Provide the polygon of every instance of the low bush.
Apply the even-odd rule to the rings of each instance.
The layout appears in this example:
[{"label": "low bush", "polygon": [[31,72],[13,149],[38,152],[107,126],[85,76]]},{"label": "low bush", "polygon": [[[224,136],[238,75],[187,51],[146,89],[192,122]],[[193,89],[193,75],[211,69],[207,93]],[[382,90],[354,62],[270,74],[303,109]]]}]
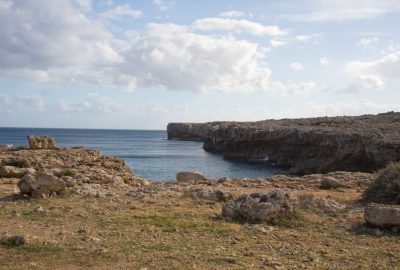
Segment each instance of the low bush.
[{"label": "low bush", "polygon": [[370,202],[386,204],[400,204],[400,162],[392,162],[385,168],[379,171],[377,176],[375,180],[371,183],[363,194],[363,200],[366,202]]}]

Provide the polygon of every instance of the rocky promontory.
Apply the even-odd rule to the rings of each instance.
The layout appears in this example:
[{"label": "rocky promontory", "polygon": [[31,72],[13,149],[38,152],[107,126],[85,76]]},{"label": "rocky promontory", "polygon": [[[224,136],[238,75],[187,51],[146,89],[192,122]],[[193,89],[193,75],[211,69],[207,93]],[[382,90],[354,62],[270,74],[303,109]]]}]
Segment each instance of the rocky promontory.
[{"label": "rocky promontory", "polygon": [[328,117],[293,119],[269,120],[254,122],[213,122],[201,124],[187,123],[169,123],[168,128],[168,139],[181,140],[199,140],[204,141],[204,147],[205,151],[221,153],[228,159],[242,159],[246,160],[259,159],[266,159],[281,167],[289,168],[292,173],[298,174],[321,173],[341,170],[350,171],[361,171],[370,172],[383,167],[391,161],[400,161],[400,113],[389,112],[376,115],[367,115],[352,117],[347,116],[339,117]]}]

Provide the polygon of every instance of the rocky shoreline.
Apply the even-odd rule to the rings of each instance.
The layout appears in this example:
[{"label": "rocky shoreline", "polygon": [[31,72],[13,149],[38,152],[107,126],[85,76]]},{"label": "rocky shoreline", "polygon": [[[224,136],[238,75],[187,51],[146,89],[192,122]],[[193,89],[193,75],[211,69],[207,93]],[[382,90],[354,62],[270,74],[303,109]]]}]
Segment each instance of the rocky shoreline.
[{"label": "rocky shoreline", "polygon": [[372,172],[384,167],[391,161],[400,161],[400,113],[391,112],[375,115],[366,115],[354,117],[328,117],[297,119],[267,120],[256,122],[215,122],[199,124],[193,123],[168,123],[168,138],[172,140],[191,140],[204,141],[204,146],[205,151],[221,153],[228,159],[267,159],[278,166],[290,169],[290,173],[297,174],[323,173],[335,171],[357,171]]},{"label": "rocky shoreline", "polygon": [[[0,268],[9,269],[182,269],[352,269],[357,268],[396,269],[400,263],[400,247],[398,238],[400,227],[400,209],[397,205],[367,204],[360,199],[365,191],[377,177],[374,173],[336,171],[325,174],[312,174],[296,177],[279,174],[267,178],[245,179],[222,178],[212,179],[198,173],[188,172],[178,172],[175,182],[156,182],[140,178],[118,158],[105,156],[98,152],[81,147],[63,148],[57,146],[51,137],[30,137],[29,146],[16,148],[11,145],[0,146]],[[388,172],[389,177],[399,177]],[[391,170],[397,170],[396,164]]]}]

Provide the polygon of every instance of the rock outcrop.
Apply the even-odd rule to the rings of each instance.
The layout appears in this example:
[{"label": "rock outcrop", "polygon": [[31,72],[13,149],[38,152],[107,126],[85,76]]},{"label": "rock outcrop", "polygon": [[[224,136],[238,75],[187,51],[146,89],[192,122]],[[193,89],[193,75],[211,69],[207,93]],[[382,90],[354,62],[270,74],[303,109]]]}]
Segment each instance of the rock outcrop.
[{"label": "rock outcrop", "polygon": [[7,178],[19,178],[27,174],[34,173],[35,171],[35,169],[31,168],[22,168],[10,166],[4,166],[0,168],[0,177]]},{"label": "rock outcrop", "polygon": [[55,149],[59,148],[57,146],[54,138],[47,136],[36,136],[30,135],[26,138],[28,138],[29,148],[33,150],[38,149]]},{"label": "rock outcrop", "polygon": [[280,188],[268,193],[255,193],[242,195],[238,199],[227,202],[223,207],[222,212],[222,217],[244,221],[258,221],[262,222],[266,221],[270,221],[275,218],[282,217],[287,217],[293,212],[292,198],[288,191]]},{"label": "rock outcrop", "polygon": [[368,224],[382,228],[395,227],[400,227],[400,205],[389,205],[375,204],[373,203],[366,206],[364,213],[364,219]]},{"label": "rock outcrop", "polygon": [[292,173],[297,174],[324,173],[332,171],[361,171],[370,172],[383,167],[390,161],[400,160],[400,113],[389,112],[384,114],[372,115],[366,115],[355,117],[328,117],[300,119],[269,120],[256,122],[216,122],[201,124],[168,124],[168,138],[188,140],[188,139],[203,140],[205,151],[223,153],[224,157],[230,159],[243,159],[247,160],[262,159],[268,160],[280,167],[289,168]]}]

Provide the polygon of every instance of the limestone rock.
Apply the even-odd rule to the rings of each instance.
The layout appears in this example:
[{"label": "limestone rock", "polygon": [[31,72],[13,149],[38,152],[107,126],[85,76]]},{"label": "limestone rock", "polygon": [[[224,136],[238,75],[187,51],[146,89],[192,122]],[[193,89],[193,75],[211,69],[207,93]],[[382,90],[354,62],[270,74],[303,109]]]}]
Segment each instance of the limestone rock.
[{"label": "limestone rock", "polygon": [[400,227],[400,205],[389,205],[375,204],[373,203],[366,206],[364,213],[364,218],[366,222],[370,224],[381,228],[394,227]]},{"label": "limestone rock", "polygon": [[0,144],[0,150],[7,150],[12,149],[15,147],[11,144]]},{"label": "limestone rock", "polygon": [[22,194],[26,194],[30,195],[35,198],[42,197],[48,197],[54,194],[54,193],[58,193],[64,190],[66,186],[64,181],[53,175],[48,173],[41,172],[37,172],[34,174],[27,174],[19,180],[18,184],[17,184]]},{"label": "limestone rock", "polygon": [[47,136],[34,136],[30,135],[27,137],[28,139],[30,149],[34,150],[35,149],[57,149],[56,143],[54,138]]},{"label": "limestone rock", "polygon": [[202,181],[206,181],[207,179],[203,174],[195,172],[179,172],[176,176],[176,180],[179,182]]},{"label": "limestone rock", "polygon": [[294,200],[288,191],[281,189],[277,189],[268,193],[255,193],[242,195],[238,199],[227,202],[223,207],[222,212],[222,216],[226,218],[243,220],[258,221],[270,221],[276,217],[289,216],[293,211],[293,200]]},{"label": "limestone rock", "polygon": [[226,201],[232,199],[233,199],[233,195],[230,192],[222,190],[213,190],[205,188],[199,187],[191,187],[185,190],[184,189],[184,194],[195,199],[203,199],[217,201]]},{"label": "limestone rock", "polygon": [[27,174],[31,174],[35,172],[35,169],[31,168],[22,168],[10,166],[4,166],[0,168],[0,177],[9,178],[19,178]]},{"label": "limestone rock", "polygon": [[302,195],[297,198],[297,202],[301,208],[315,208],[320,209],[325,213],[331,216],[336,216],[337,212],[344,209],[346,207],[345,206],[335,201],[330,199],[317,197],[313,195]]},{"label": "limestone rock", "polygon": [[73,177],[69,176],[62,176],[61,179],[65,183],[66,187],[72,187],[76,186],[77,183],[76,182]]}]

